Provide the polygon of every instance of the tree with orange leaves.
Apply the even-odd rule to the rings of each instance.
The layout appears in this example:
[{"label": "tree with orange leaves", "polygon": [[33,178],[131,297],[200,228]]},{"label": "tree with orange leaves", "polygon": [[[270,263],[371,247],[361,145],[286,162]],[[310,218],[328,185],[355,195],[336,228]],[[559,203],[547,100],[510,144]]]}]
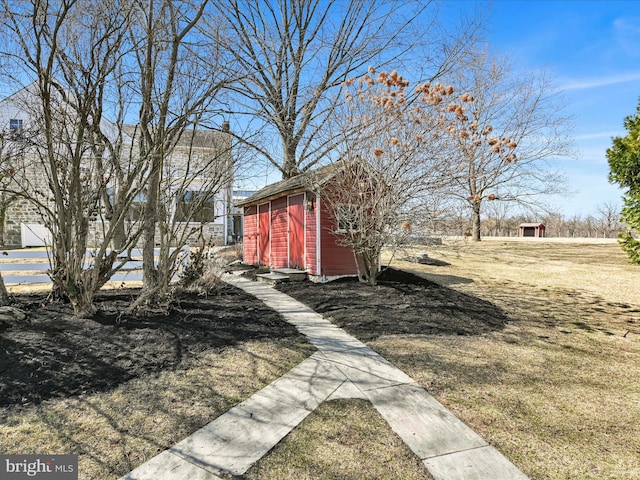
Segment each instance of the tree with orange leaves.
[{"label": "tree with orange leaves", "polygon": [[452,79],[463,93],[441,110],[442,127],[449,140],[451,159],[458,163],[458,173],[453,176],[449,193],[467,205],[472,211],[472,240],[479,241],[482,205],[484,201],[499,201],[514,202],[527,207],[544,207],[548,196],[566,191],[562,174],[554,166],[554,159],[571,154],[571,142],[567,134],[568,119],[563,115],[560,102],[550,82],[542,76],[533,74],[517,76],[506,59],[491,59],[485,55],[478,55],[468,68],[459,71]]},{"label": "tree with orange leaves", "polygon": [[410,82],[395,71],[378,73],[371,67],[363,77],[346,81],[344,85],[348,108],[336,120],[344,134],[340,146],[341,159],[336,166],[336,180],[327,186],[319,182],[314,187],[337,227],[335,233],[341,245],[349,247],[354,253],[361,281],[374,285],[380,269],[380,257],[383,249],[397,247],[401,239],[412,233],[410,227],[424,212],[420,200],[436,195],[449,185],[455,166],[447,157],[448,145],[442,132],[440,111],[456,90],[449,85],[424,83],[410,90]]}]

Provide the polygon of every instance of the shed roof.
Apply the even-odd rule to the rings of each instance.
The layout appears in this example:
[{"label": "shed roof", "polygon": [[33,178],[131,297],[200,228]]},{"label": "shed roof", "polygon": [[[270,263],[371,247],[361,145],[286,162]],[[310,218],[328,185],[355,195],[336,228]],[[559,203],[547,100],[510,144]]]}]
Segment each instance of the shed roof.
[{"label": "shed roof", "polygon": [[544,227],[546,226],[542,223],[522,223],[518,226],[521,227]]},{"label": "shed roof", "polygon": [[313,185],[318,185],[324,183],[336,173],[338,162],[320,168],[302,173],[291,178],[280,181],[266,186],[254,194],[236,203],[235,207],[242,207],[266,202],[273,199],[281,197],[285,194],[289,195],[295,193],[311,190]]}]

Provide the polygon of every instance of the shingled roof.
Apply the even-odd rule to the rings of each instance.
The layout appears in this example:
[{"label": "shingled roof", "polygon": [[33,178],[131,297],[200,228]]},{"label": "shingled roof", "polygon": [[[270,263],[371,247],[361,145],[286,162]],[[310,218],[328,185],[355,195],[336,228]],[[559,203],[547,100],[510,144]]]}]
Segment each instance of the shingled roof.
[{"label": "shingled roof", "polygon": [[314,185],[321,185],[335,175],[339,161],[326,166],[310,171],[305,172],[296,176],[268,185],[254,194],[236,203],[235,206],[240,207],[262,203],[281,197],[285,193],[289,195],[311,190]]}]

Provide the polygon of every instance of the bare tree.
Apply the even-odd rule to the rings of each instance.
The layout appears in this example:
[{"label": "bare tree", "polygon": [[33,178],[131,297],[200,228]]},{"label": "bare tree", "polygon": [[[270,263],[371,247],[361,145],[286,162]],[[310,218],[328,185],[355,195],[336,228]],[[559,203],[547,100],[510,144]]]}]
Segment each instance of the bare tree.
[{"label": "bare tree", "polygon": [[491,220],[492,224],[492,228],[487,229],[489,235],[498,236],[509,236],[509,232],[508,219],[511,205],[507,202],[490,202],[487,207],[488,215],[487,220]]},{"label": "bare tree", "polygon": [[562,114],[561,105],[550,82],[540,74],[521,75],[516,73],[506,59],[492,59],[485,55],[478,55],[474,63],[456,72],[451,81],[462,92],[457,101],[449,104],[444,114],[448,123],[446,130],[451,140],[451,154],[460,165],[451,193],[469,206],[473,217],[472,240],[480,241],[480,221],[483,201],[515,202],[521,205],[541,207],[547,195],[564,191],[563,177],[552,165],[556,157],[570,154],[571,144],[565,132],[569,122]]},{"label": "bare tree", "polygon": [[[104,87],[114,75],[115,69],[126,47],[124,33],[130,12],[122,2],[86,0],[55,2],[34,0],[17,5],[13,2],[3,1],[3,28],[11,34],[11,41],[3,53],[3,59],[14,64],[15,79],[36,79],[31,84],[11,97],[12,105],[29,116],[31,154],[35,159],[32,170],[21,179],[24,188],[17,191],[40,210],[45,224],[52,233],[51,277],[55,294],[69,299],[77,316],[90,316],[94,311],[93,296],[125,262],[115,260],[123,249],[132,246],[131,242],[121,245],[120,251],[110,249],[116,222],[106,223],[100,235],[93,235],[90,227],[92,219],[99,218],[102,212],[101,198],[105,196],[115,167],[120,166],[121,158],[116,155],[117,143],[122,140],[115,128],[103,119]],[[115,217],[123,217],[144,183],[144,169],[137,166],[129,170],[127,193],[111,211]],[[90,239],[97,242],[90,258],[86,257]]]},{"label": "bare tree", "polygon": [[[191,222],[231,181],[232,168],[230,143],[218,136],[216,145],[199,145],[201,128],[211,128],[216,94],[225,83],[230,62],[219,62],[219,43],[213,37],[217,34],[200,28],[209,2],[142,1],[74,0],[63,2],[32,1],[17,8],[13,1],[3,0],[3,28],[11,39],[1,56],[14,65],[14,79],[36,79],[11,99],[29,114],[35,134],[31,139],[33,154],[38,158],[38,173],[32,172],[29,187],[21,191],[40,211],[54,238],[51,274],[56,291],[70,299],[78,315],[91,315],[93,294],[125,263],[137,241],[143,239],[144,290],[134,306],[166,298],[170,283],[181,263],[181,246],[202,227],[202,221]],[[180,219],[175,216],[176,205],[196,190],[198,194],[182,204]],[[131,221],[130,211],[144,203],[139,220]],[[85,259],[90,237],[97,242],[89,260]],[[156,242],[160,247],[160,256],[155,255]]]},{"label": "bare tree", "polygon": [[238,104],[234,112],[246,115],[248,121],[264,129],[264,134],[246,140],[288,179],[328,159],[341,139],[327,134],[327,125],[341,104],[341,84],[351,76],[359,75],[370,65],[382,66],[393,60],[395,67],[410,52],[420,51],[421,64],[430,79],[448,71],[455,62],[464,56],[477,31],[476,22],[465,23],[458,32],[442,32],[442,25],[437,23],[438,3],[429,1],[397,0],[329,0],[222,0],[216,3],[227,21],[229,51],[239,62],[240,69],[246,73],[234,87]]},{"label": "bare tree", "polygon": [[566,220],[563,214],[558,212],[546,212],[542,217],[542,223],[544,223],[546,227],[545,234],[548,236],[560,237],[563,236],[566,230],[565,225]]},{"label": "bare tree", "polygon": [[6,242],[5,234],[6,218],[8,209],[15,201],[19,199],[23,190],[23,186],[18,179],[24,177],[24,173],[28,160],[29,143],[26,139],[29,134],[22,126],[12,129],[8,128],[0,132],[0,246],[4,246]]},{"label": "bare tree", "polygon": [[604,238],[610,238],[615,234],[622,231],[620,220],[620,207],[612,202],[606,202],[597,206],[598,219],[596,220],[598,228]]},{"label": "bare tree", "polygon": [[597,237],[598,233],[597,219],[592,215],[588,215],[584,218],[583,225],[583,235],[589,238],[593,237]]},{"label": "bare tree", "polygon": [[[26,143],[23,140],[24,130],[19,127],[12,131],[8,129],[0,132],[0,246],[4,246],[5,242],[5,231],[6,213],[11,204],[19,198],[19,194],[16,192],[15,183],[16,174],[20,175],[24,170],[25,158]],[[10,299],[2,276],[0,273],[0,306],[4,306],[10,304]]]},{"label": "bare tree", "polygon": [[354,252],[360,279],[374,286],[379,270],[379,260],[383,247],[398,244],[397,240],[411,231],[412,225],[424,212],[424,198],[433,198],[450,180],[452,173],[440,131],[441,127],[437,113],[445,99],[454,92],[453,88],[440,85],[419,85],[413,90],[408,90],[409,83],[394,71],[390,74],[383,72],[377,74],[372,68],[359,80],[348,80],[345,84],[348,107],[340,119],[344,122],[341,129],[346,132],[341,145],[341,160],[335,164],[336,173],[333,180],[316,188],[323,204],[336,226],[335,234],[339,243],[350,248]]},{"label": "bare tree", "polygon": [[[180,247],[188,240],[183,228],[177,229],[174,215],[167,207],[173,203],[171,196],[182,198],[192,182],[199,178],[200,203],[206,202],[228,183],[231,166],[228,160],[231,151],[227,145],[221,157],[198,159],[190,153],[179,177],[167,162],[179,141],[191,138],[188,131],[201,127],[210,119],[217,94],[230,83],[228,62],[222,62],[218,44],[203,27],[208,5],[206,0],[196,5],[187,1],[176,1],[135,0],[136,21],[129,29],[131,40],[137,44],[135,60],[140,109],[136,141],[140,157],[147,160],[149,171],[143,217],[143,292],[132,308],[151,302],[163,301],[168,295],[170,283],[180,262]],[[161,248],[157,260],[154,252],[157,242]],[[174,179],[177,183],[168,186]]]},{"label": "bare tree", "polygon": [[565,227],[568,237],[574,238],[578,235],[582,222],[583,222],[582,215],[577,213],[570,216],[565,222]]}]

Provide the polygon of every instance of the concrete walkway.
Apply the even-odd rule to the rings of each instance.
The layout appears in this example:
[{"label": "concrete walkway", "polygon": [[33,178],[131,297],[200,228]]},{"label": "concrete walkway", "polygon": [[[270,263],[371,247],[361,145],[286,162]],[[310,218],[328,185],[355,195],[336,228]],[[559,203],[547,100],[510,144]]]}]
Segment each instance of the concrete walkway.
[{"label": "concrete walkway", "polygon": [[129,473],[121,480],[215,480],[222,474],[242,475],[325,400],[341,398],[362,398],[370,401],[391,427],[423,462],[436,480],[519,480],[528,478],[496,450],[452,414],[408,376],[365,345],[301,303],[265,284],[230,275],[224,278],[229,283],[246,291],[280,313],[315,345],[318,351],[286,374],[179,443]]}]

